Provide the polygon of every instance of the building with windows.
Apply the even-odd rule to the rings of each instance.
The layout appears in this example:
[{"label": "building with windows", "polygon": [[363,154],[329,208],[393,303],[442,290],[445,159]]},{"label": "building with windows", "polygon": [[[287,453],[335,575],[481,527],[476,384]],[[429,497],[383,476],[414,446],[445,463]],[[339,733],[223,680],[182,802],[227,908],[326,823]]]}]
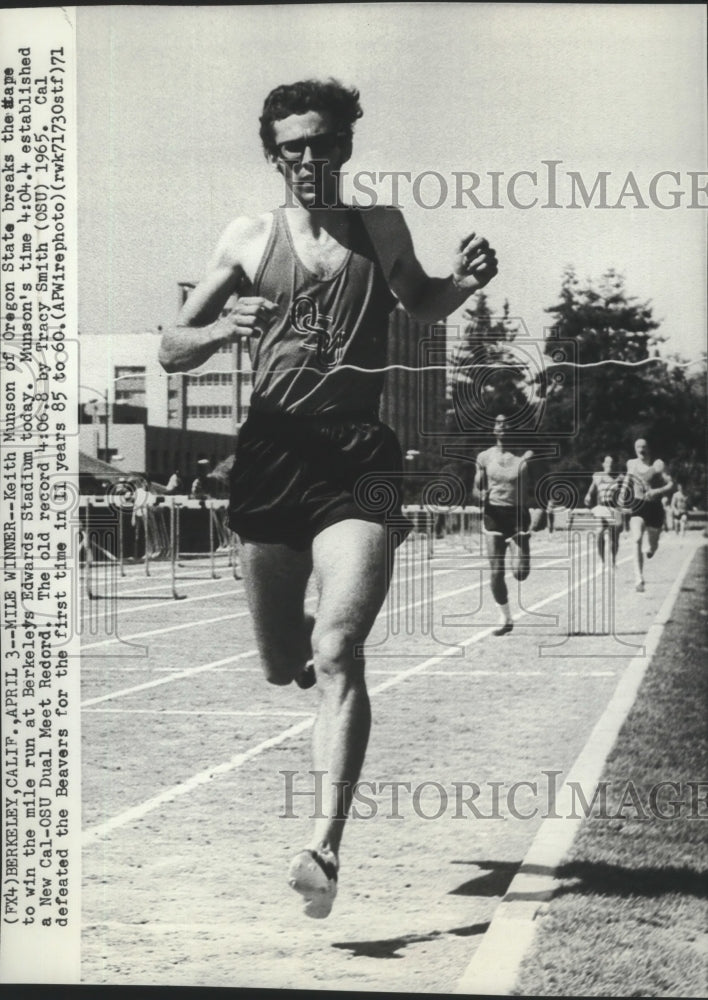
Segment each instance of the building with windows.
[{"label": "building with windows", "polygon": [[79,334],[79,400],[83,403],[91,403],[95,409],[105,412],[106,406],[116,404],[142,407],[147,410],[149,422],[166,426],[168,418],[168,402],[172,388],[169,377],[159,365],[157,358],[162,330],[158,330],[112,336]]},{"label": "building with windows", "polygon": [[[158,330],[135,334],[130,333],[109,337],[102,335],[81,335],[79,339],[80,360],[79,417],[80,450],[88,456],[109,462],[119,470],[140,473],[157,482],[166,483],[172,472],[179,468],[185,478],[194,475],[198,458],[205,457],[214,466],[233,453],[235,440],[233,410],[230,405],[228,416],[218,421],[190,419],[182,412],[183,384],[188,376],[166,374],[157,360],[162,331]],[[224,405],[207,394],[230,386],[225,382],[214,385],[212,376],[205,386],[206,399],[195,398],[192,405],[205,407],[213,414],[215,406]],[[231,368],[232,361],[229,355],[225,367]]]},{"label": "building with windows", "polygon": [[118,404],[110,405],[107,414],[104,408],[99,411],[90,404],[84,404],[79,410],[79,449],[86,456],[110,463],[117,472],[142,474],[149,480],[165,485],[173,472],[179,471],[186,485],[196,476],[198,461],[206,459],[212,469],[234,453],[235,442],[234,435],[154,425],[147,423],[147,409]]},{"label": "building with windows", "polygon": [[[251,370],[247,343],[241,339],[222,347],[194,372],[167,375],[157,361],[162,330],[158,330],[107,337],[100,335],[80,337],[80,403],[83,408],[81,449],[87,454],[113,462],[118,454],[132,471],[149,471],[158,482],[177,467],[190,466],[199,453],[217,462],[232,453],[236,434],[247,416],[251,390]],[[414,452],[416,469],[434,469],[440,466],[440,440],[445,431],[446,391],[446,329],[443,323],[431,325],[418,323],[399,306],[392,311],[389,324],[388,363],[393,368],[387,372],[380,417],[395,430],[405,454]],[[180,308],[194,285],[183,281],[178,285]],[[107,423],[111,431],[106,442]]]},{"label": "building with windows", "polygon": [[[222,345],[201,367],[188,374],[177,374],[169,376],[173,393],[168,410],[168,426],[178,426],[184,429],[199,430],[235,435],[247,416],[251,389],[251,367],[247,344],[240,339],[231,344]],[[179,308],[183,305],[195,285],[190,282],[180,282],[178,286],[179,292]],[[228,302],[222,314],[226,314],[230,307]]]}]

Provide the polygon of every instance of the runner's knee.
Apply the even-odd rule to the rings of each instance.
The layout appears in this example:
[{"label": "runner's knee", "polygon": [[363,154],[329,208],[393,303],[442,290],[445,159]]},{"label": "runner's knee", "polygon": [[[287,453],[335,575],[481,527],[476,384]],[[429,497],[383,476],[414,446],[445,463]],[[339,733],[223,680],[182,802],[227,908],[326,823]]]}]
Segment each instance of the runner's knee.
[{"label": "runner's knee", "polygon": [[292,681],[298,670],[302,668],[305,662],[306,658],[298,653],[295,643],[269,642],[260,641],[259,646],[259,653],[261,664],[265,679],[270,683],[279,686],[287,685]]},{"label": "runner's knee", "polygon": [[325,628],[321,632],[316,629],[313,635],[313,655],[318,676],[323,675],[333,677],[351,672],[352,668],[363,665],[363,656],[357,656],[355,650],[363,641],[365,637],[357,635],[355,631],[345,626]]},{"label": "runner's knee", "polygon": [[288,657],[283,656],[271,651],[267,653],[261,652],[261,663],[265,679],[269,683],[278,686],[284,686],[290,683],[293,679],[297,666],[293,661],[292,655]]},{"label": "runner's knee", "polygon": [[273,671],[268,667],[264,665],[264,674],[266,681],[270,684],[277,686],[286,686],[292,682],[293,678],[291,673],[284,674]]}]

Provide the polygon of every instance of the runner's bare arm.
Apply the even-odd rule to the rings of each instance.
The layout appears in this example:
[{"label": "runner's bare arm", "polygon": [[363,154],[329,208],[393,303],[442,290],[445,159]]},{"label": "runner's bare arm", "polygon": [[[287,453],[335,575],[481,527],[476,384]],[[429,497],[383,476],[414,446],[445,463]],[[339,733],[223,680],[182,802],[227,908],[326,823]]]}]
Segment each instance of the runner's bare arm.
[{"label": "runner's bare arm", "polygon": [[474,480],[474,489],[478,494],[482,503],[485,501],[487,489],[487,475],[485,466],[481,460],[481,456],[478,456],[477,461],[477,469]]},{"label": "runner's bare arm", "polygon": [[431,277],[427,275],[417,258],[409,229],[401,212],[392,208],[378,207],[362,214],[391,290],[410,314],[423,322],[434,322],[448,316],[461,306],[470,295],[484,287],[497,273],[496,254],[485,239],[472,233],[459,242],[453,261],[452,274],[446,278]]},{"label": "runner's bare arm", "polygon": [[534,498],[531,491],[532,487],[532,479],[529,468],[529,463],[534,455],[533,450],[528,449],[521,457],[518,473],[519,489],[519,497],[530,505]]},{"label": "runner's bare arm", "polygon": [[664,480],[664,485],[660,487],[655,487],[647,491],[647,499],[662,497],[669,494],[674,488],[673,478],[662,469],[661,475]]},{"label": "runner's bare arm", "polygon": [[584,505],[589,508],[595,506],[595,502],[598,492],[598,484],[595,475],[593,475],[591,484],[584,499]]},{"label": "runner's bare arm", "polygon": [[[231,342],[237,337],[249,336],[259,332],[259,322],[263,323],[275,305],[262,297],[238,294],[247,289],[248,281],[240,262],[240,248],[253,236],[254,220],[241,218],[234,221],[223,234],[206,274],[183,305],[175,326],[164,333],[158,359],[167,373],[191,370],[201,365],[224,344]],[[222,315],[222,309],[233,294],[239,295],[233,307],[227,315]]]}]

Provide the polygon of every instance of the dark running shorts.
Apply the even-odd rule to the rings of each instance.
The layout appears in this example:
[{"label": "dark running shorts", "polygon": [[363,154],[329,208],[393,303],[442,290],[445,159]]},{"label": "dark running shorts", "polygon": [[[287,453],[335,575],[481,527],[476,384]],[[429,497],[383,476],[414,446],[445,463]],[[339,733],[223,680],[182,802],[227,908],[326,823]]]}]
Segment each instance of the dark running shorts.
[{"label": "dark running shorts", "polygon": [[485,534],[499,534],[506,540],[520,533],[528,532],[530,527],[530,513],[528,508],[509,507],[487,504],[484,509],[483,526]]},{"label": "dark running shorts", "polygon": [[643,519],[646,527],[659,529],[663,526],[665,517],[664,509],[660,501],[651,500],[641,502],[635,509],[631,510],[631,517],[639,517]]},{"label": "dark running shorts", "polygon": [[[240,430],[230,484],[229,524],[242,540],[286,544],[297,549],[307,549],[316,535],[329,525],[351,518],[391,525],[394,542],[400,545],[412,527],[401,512],[402,453],[394,432],[372,414],[348,414],[305,416],[266,413],[251,409],[247,420]],[[369,474],[376,475],[369,484],[356,489],[357,481]]]}]

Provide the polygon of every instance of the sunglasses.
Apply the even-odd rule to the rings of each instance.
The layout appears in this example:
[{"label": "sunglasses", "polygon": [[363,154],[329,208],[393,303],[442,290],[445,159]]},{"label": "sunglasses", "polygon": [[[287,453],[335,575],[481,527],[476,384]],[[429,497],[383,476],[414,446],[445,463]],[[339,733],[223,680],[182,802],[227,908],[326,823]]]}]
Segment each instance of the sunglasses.
[{"label": "sunglasses", "polygon": [[290,140],[277,144],[278,157],[287,162],[298,162],[303,160],[306,149],[310,149],[312,159],[326,159],[346,137],[346,133],[340,132],[338,133],[323,133],[313,136]]}]

